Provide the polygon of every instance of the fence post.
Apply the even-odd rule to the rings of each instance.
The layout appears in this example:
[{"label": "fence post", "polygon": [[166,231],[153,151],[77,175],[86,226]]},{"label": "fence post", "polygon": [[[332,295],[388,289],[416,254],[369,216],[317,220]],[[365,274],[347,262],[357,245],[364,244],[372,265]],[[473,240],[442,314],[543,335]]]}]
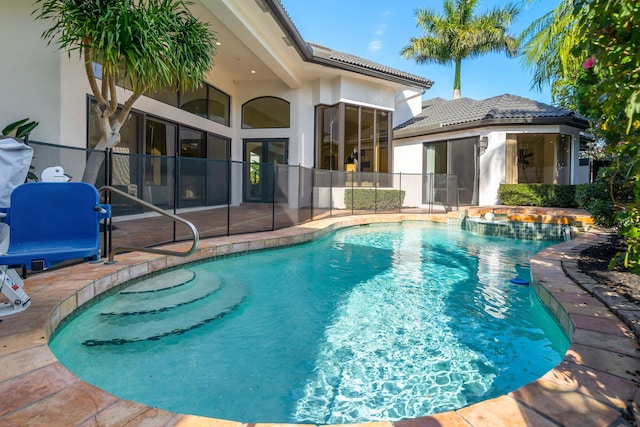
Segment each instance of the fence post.
[{"label": "fence post", "polygon": [[[175,173],[174,188],[173,213],[174,215],[177,214],[178,202],[180,195],[181,173],[181,163],[179,160],[177,149],[173,156],[174,160],[174,169]],[[177,223],[173,221],[173,242],[177,241],[176,240],[177,232]]]},{"label": "fence post", "polygon": [[311,198],[310,205],[311,211],[310,213],[312,221],[314,218],[314,198],[315,178],[315,170],[314,168],[310,168],[311,178],[311,187],[310,194]]},{"label": "fence post", "polygon": [[[355,182],[356,174],[360,174],[358,173],[360,172],[352,172],[351,189],[351,197],[352,211],[351,215],[354,215],[355,209],[354,201],[355,201],[354,193],[355,187]],[[360,176],[358,175],[357,178],[360,179]]]},{"label": "fence post", "polygon": [[277,164],[274,160],[273,165],[273,184],[272,205],[272,231],[276,230],[275,229],[275,207],[276,199],[277,177]]},{"label": "fence post", "polygon": [[399,198],[399,213],[403,212],[402,211],[402,174],[400,171],[399,176],[399,190],[398,194]]},{"label": "fence post", "polygon": [[227,236],[231,235],[230,234],[230,228],[231,214],[230,210],[231,208],[232,186],[232,171],[233,163],[229,157],[226,162],[227,164]]},{"label": "fence post", "polygon": [[377,202],[378,188],[378,172],[374,171],[373,175],[374,195],[374,213],[377,213],[379,209],[378,208]]},{"label": "fence post", "polygon": [[329,193],[330,205],[330,217],[333,217],[333,211],[332,213],[333,203],[333,170],[331,170],[329,171],[330,181]]},{"label": "fence post", "polygon": [[[104,220],[104,237],[103,248],[104,250],[103,257],[108,255],[113,247],[112,236],[112,218],[110,215],[109,218]],[[107,185],[112,186],[112,178],[113,174],[112,169],[112,148],[107,148],[105,151],[105,181]],[[105,203],[111,204],[111,192],[107,192],[105,195]]]}]

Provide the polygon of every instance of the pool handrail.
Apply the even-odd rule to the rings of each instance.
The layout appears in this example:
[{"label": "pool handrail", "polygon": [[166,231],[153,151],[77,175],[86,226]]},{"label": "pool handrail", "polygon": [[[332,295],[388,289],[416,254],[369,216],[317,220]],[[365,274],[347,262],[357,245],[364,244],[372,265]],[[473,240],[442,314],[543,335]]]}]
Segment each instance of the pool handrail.
[{"label": "pool handrail", "polygon": [[187,226],[190,230],[192,234],[192,245],[190,249],[186,251],[175,251],[164,249],[146,247],[126,246],[120,246],[110,249],[107,264],[111,264],[116,262],[114,259],[116,254],[123,251],[137,251],[163,255],[187,257],[194,253],[198,246],[199,242],[199,234],[194,224],[187,220],[176,215],[169,213],[162,209],[154,205],[111,186],[106,185],[101,187],[98,191],[101,194],[108,192],[117,194],[161,215],[173,220],[175,222],[179,222]]}]

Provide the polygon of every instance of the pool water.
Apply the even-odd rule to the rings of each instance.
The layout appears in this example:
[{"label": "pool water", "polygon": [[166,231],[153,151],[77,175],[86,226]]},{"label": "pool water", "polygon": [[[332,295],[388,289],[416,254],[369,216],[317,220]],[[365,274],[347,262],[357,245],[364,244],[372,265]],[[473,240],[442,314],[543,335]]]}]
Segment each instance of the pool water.
[{"label": "pool water", "polygon": [[186,274],[186,284],[153,292],[133,286],[93,304],[57,332],[50,345],[57,358],[80,378],[115,395],[171,411],[253,423],[262,422],[334,424],[411,418],[451,410],[507,393],[539,377],[560,362],[569,344],[561,329],[537,299],[531,287],[511,285],[508,280],[518,275],[525,276],[530,257],[553,242],[511,240],[471,235],[464,231],[425,222],[347,228],[313,243],[218,260],[187,267],[179,274]]}]

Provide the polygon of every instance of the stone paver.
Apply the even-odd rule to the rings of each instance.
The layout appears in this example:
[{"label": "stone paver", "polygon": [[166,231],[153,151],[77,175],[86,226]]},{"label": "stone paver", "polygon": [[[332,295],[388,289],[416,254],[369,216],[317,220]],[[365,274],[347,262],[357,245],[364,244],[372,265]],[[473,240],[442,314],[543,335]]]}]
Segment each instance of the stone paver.
[{"label": "stone paver", "polygon": [[[276,424],[243,424],[237,421],[214,419],[175,413],[120,399],[81,381],[59,364],[46,345],[48,338],[62,320],[87,301],[129,279],[191,260],[272,247],[316,239],[337,228],[373,222],[391,222],[409,220],[447,221],[447,215],[394,214],[396,215],[347,217],[320,220],[283,230],[202,240],[199,249],[188,259],[136,253],[118,255],[116,265],[80,264],[31,276],[25,284],[34,303],[26,312],[0,322],[0,426],[118,426],[122,425],[155,426],[270,427]],[[576,260],[581,249],[603,238],[595,233],[587,233],[579,238],[542,250],[531,262],[532,285],[573,339],[565,360],[541,378],[509,394],[454,411],[404,421],[363,423],[360,427],[501,426],[629,426],[623,415],[638,394],[640,365],[636,335],[627,325],[638,328],[638,309],[618,300],[578,271]],[[181,243],[166,246],[176,250],[184,250],[190,244]],[[522,211],[528,216],[539,216],[532,207]]]}]

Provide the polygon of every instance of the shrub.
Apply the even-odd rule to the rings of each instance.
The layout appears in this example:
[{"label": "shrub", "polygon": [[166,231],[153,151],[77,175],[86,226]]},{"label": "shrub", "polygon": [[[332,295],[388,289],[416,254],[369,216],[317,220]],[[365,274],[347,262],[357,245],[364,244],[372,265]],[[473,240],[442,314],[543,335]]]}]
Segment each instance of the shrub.
[{"label": "shrub", "polygon": [[577,207],[575,199],[575,186],[571,185],[547,184],[501,184],[498,192],[498,196],[501,204],[512,206],[533,206],[550,207],[573,208]]},{"label": "shrub", "polygon": [[589,184],[581,184],[576,187],[575,199],[579,208],[589,211],[596,225],[607,228],[611,228],[615,225],[616,217],[616,210],[609,192],[609,187],[604,181],[597,181]]},{"label": "shrub", "polygon": [[345,189],[344,201],[347,209],[362,210],[376,210],[399,209],[403,204],[406,191],[389,189],[382,190],[378,189]]}]

